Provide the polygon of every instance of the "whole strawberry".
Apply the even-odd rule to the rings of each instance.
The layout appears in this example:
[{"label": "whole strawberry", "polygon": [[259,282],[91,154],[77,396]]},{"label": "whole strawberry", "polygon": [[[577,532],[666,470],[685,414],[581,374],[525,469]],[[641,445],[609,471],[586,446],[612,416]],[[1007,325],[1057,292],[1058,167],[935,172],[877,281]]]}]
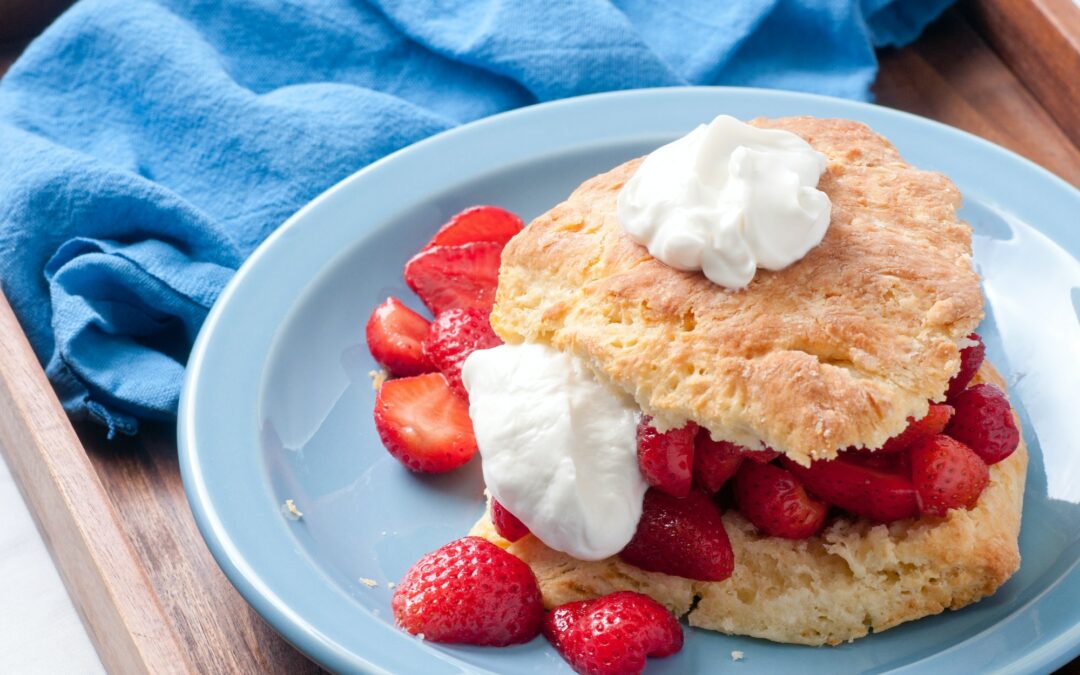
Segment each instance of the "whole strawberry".
[{"label": "whole strawberry", "polygon": [[643,477],[648,484],[677,497],[685,497],[690,491],[694,457],[694,446],[698,427],[693,421],[680,428],[661,433],[651,423],[651,417],[642,416],[637,429],[637,446],[640,470]]},{"label": "whole strawberry", "polygon": [[648,656],[662,658],[678,652],[683,644],[682,626],[665,607],[646,595],[625,590],[596,599],[576,602],[563,605],[550,612],[544,622],[543,633],[577,672],[586,675],[619,675],[639,673],[643,671]]},{"label": "whole strawberry", "polygon": [[486,311],[471,308],[447,310],[438,315],[432,323],[422,346],[424,356],[439,370],[445,375],[450,386],[459,396],[467,397],[461,378],[461,370],[465,360],[474,350],[491,348],[502,344],[502,340],[492,330]]},{"label": "whole strawberry", "polygon": [[541,595],[533,572],[524,562],[485,539],[469,536],[450,543],[420,559],[405,575],[394,594],[391,603],[397,624],[406,631],[436,642],[499,646],[527,642],[539,633],[544,617]]},{"label": "whole strawberry", "polygon": [[964,390],[973,378],[984,361],[985,355],[985,347],[979,335],[972,333],[967,338],[972,344],[960,350],[960,356],[961,364],[958,373],[949,381],[946,396],[950,403],[952,398]]},{"label": "whole strawberry", "polygon": [[496,500],[493,499],[491,506],[491,518],[494,526],[499,535],[510,542],[515,542],[531,532],[516,516],[515,516]]},{"label": "whole strawberry", "polygon": [[654,488],[647,491],[643,503],[643,511],[634,536],[619,555],[626,562],[642,569],[704,581],[720,581],[731,575],[734,565],[734,555],[718,508],[708,496],[693,489],[686,498],[679,499]]},{"label": "whole strawberry", "polygon": [[978,455],[965,445],[947,436],[937,435],[923,441],[911,448],[911,466],[912,480],[917,492],[918,504],[921,513],[943,517],[950,509],[961,508],[970,509],[975,505],[989,481],[989,470]]},{"label": "whole strawberry", "polygon": [[1015,423],[1011,406],[1002,391],[994,385],[985,383],[972,386],[956,395],[951,401],[956,411],[944,432],[970,447],[986,464],[991,465],[1003,460],[1012,454],[1018,446],[1020,435]]},{"label": "whole strawberry", "polygon": [[745,461],[734,478],[734,494],[740,512],[760,530],[771,536],[793,539],[802,539],[814,535],[823,527],[828,511],[828,505],[809,496],[803,486],[791,472],[778,466]]}]

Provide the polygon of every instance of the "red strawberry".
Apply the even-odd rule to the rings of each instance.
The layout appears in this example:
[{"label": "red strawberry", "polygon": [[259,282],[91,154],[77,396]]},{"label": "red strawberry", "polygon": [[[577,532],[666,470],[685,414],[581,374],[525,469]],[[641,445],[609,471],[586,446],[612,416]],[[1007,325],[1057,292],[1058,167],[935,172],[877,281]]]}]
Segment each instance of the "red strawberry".
[{"label": "red strawberry", "polygon": [[973,378],[983,362],[985,357],[985,347],[979,335],[972,333],[967,338],[977,344],[960,349],[961,366],[957,374],[949,381],[946,396],[950,403],[952,398],[964,390]]},{"label": "red strawberry", "polygon": [[906,476],[874,468],[852,459],[841,456],[835,460],[813,462],[809,468],[803,467],[786,458],[781,461],[802,483],[813,495],[824,501],[857,515],[879,522],[886,522],[918,515],[914,486]]},{"label": "red strawberry", "polygon": [[776,465],[745,461],[734,478],[734,495],[740,511],[748,520],[767,535],[791,539],[802,539],[814,535],[823,527],[828,511],[828,505],[809,496],[802,485],[791,472]]},{"label": "red strawberry", "polygon": [[712,441],[707,430],[702,429],[696,439],[693,469],[693,478],[694,484],[709,494],[715,493],[733,476],[747,457],[740,446],[724,441]]},{"label": "red strawberry", "polygon": [[620,554],[623,560],[642,569],[706,581],[720,581],[730,576],[734,565],[734,555],[719,510],[709,497],[699,491],[691,491],[686,498],[680,499],[656,489],[649,489],[644,497],[643,511],[634,536]]},{"label": "red strawberry", "polygon": [[636,592],[622,591],[595,599],[576,602],[560,606],[547,615],[543,625],[543,633],[569,663],[576,672],[585,675],[619,675],[641,673],[645,666],[647,656],[662,658],[678,652],[684,646],[682,627],[674,616],[664,606],[647,596]]},{"label": "red strawberry", "polygon": [[490,325],[487,312],[476,309],[450,309],[439,314],[431,325],[430,331],[423,343],[423,352],[430,362],[445,375],[452,389],[460,396],[467,397],[461,378],[461,369],[466,358],[475,350],[489,348],[502,344],[502,340],[496,336]]},{"label": "red strawberry", "polygon": [[637,446],[640,471],[647,483],[676,497],[684,497],[690,492],[694,455],[694,445],[698,427],[693,421],[680,428],[661,433],[652,426],[650,417],[642,415],[637,428]]},{"label": "red strawberry", "polygon": [[1004,393],[994,385],[983,383],[972,386],[960,393],[951,400],[956,412],[945,430],[946,434],[967,445],[988,465],[1002,461],[1016,450],[1020,437],[1009,402]]},{"label": "red strawberry", "polygon": [[376,429],[387,450],[410,470],[424,472],[445,472],[463,465],[476,453],[477,449],[467,403],[453,393],[442,374],[431,373],[412,377],[390,380],[384,383],[376,395],[374,415]]},{"label": "red strawberry", "polygon": [[539,633],[544,617],[541,595],[534,575],[528,565],[485,539],[469,536],[450,543],[420,559],[405,575],[394,594],[391,605],[398,625],[409,633],[423,635],[424,639],[437,642],[498,646],[527,642]]},{"label": "red strawberry", "polygon": [[523,222],[519,217],[512,213],[496,206],[474,206],[458,213],[442,226],[425,247],[427,249],[436,246],[448,246],[474,242],[493,242],[504,246],[515,235],[523,229]]},{"label": "red strawberry", "polygon": [[747,459],[760,463],[768,463],[780,456],[783,454],[768,447],[761,450],[751,450],[743,446],[738,446]]},{"label": "red strawberry", "polygon": [[942,432],[946,426],[954,411],[953,407],[945,404],[931,404],[927,415],[917,420],[911,417],[908,418],[908,426],[899,434],[889,439],[880,449],[872,451],[864,451],[873,454],[898,452],[908,448],[925,439]]},{"label": "red strawberry", "polygon": [[429,330],[429,322],[421,316],[407,307],[394,297],[390,297],[373,311],[366,325],[366,340],[373,358],[395,376],[408,376],[431,372],[434,368],[429,360],[423,353],[421,345]]},{"label": "red strawberry", "polygon": [[437,246],[421,251],[406,264],[404,272],[405,281],[435,315],[454,308],[475,308],[488,312],[493,305],[498,275],[502,245],[491,242],[476,242],[454,246]]},{"label": "red strawberry", "polygon": [[511,542],[515,542],[531,532],[516,516],[515,516],[504,507],[498,501],[493,499],[492,501],[491,518],[496,530],[501,537]]},{"label": "red strawberry", "polygon": [[924,440],[911,448],[912,480],[917,492],[918,505],[921,513],[943,517],[949,509],[958,508],[970,509],[974,506],[989,480],[989,470],[977,454],[965,445],[947,436],[937,435]]}]

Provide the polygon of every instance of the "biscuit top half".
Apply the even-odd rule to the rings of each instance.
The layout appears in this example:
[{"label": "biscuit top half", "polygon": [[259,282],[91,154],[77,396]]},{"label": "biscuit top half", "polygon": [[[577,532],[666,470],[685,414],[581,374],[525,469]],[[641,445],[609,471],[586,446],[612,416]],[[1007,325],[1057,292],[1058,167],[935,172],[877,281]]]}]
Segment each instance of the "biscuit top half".
[{"label": "biscuit top half", "polygon": [[959,370],[959,344],[982,319],[982,298],[971,258],[971,228],[956,218],[961,194],[946,177],[907,165],[889,142],[864,125],[851,121],[799,117],[752,121],[755,126],[788,130],[801,136],[829,160],[818,186],[832,201],[831,223],[823,241],[802,259],[777,273],[760,269],[746,290],[728,290],[709,281],[699,272],[681,272],[657,260],[621,230],[616,215],[617,194],[642,161],[633,160],[583,183],[567,200],[536,219],[509,243],[503,253],[492,326],[507,343],[540,342],[580,357],[599,377],[629,394],[660,429],[681,426],[689,419],[708,429],[714,438],[753,447],[765,444],[804,464],[813,459],[829,459],[847,447],[876,448],[905,428],[907,418],[926,415],[929,400],[942,400],[949,378]]}]

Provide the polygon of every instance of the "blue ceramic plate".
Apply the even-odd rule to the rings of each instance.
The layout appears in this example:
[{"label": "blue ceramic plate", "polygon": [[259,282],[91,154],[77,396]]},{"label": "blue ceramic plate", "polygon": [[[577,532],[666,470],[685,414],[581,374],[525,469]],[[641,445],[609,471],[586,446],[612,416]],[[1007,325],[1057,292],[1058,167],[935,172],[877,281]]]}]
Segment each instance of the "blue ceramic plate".
[{"label": "blue ceramic plate", "polygon": [[[527,108],[467,125],[399,151],[342,181],[291,218],[247,261],[214,307],[191,355],[180,413],[179,444],[184,481],[196,520],[216,560],[239,591],[270,624],[312,659],[335,671],[548,673],[570,671],[543,639],[508,649],[437,646],[409,636],[393,627],[387,582],[397,581],[419,556],[465,534],[483,510],[478,460],[447,476],[419,476],[408,473],[382,449],[372,423],[373,392],[368,373],[374,366],[363,340],[363,326],[371,310],[389,294],[421,307],[400,278],[403,264],[453,212],[477,203],[499,203],[529,220],[563,199],[582,180],[671,140],[721,112],[741,117],[798,115],[835,116],[864,121],[891,139],[910,163],[949,174],[965,195],[963,215],[976,229],[976,262],[985,280],[988,315],[981,329],[991,358],[1005,373],[1020,409],[1031,457],[1021,539],[1023,567],[996,595],[960,612],[948,612],[835,648],[805,648],[689,629],[681,654],[649,663],[653,673],[686,673],[723,668],[741,672],[1034,672],[1061,665],[1080,650],[1080,434],[1074,425],[1080,390],[1080,225],[1080,193],[1042,169],[994,145],[949,127],[889,109],[808,95],[749,89],[695,88],[636,91],[586,97]],[[297,522],[284,517],[280,506],[290,498],[304,514]],[[743,650],[746,660],[732,665],[730,651]],[[359,583],[360,577],[376,580],[376,588]]]}]

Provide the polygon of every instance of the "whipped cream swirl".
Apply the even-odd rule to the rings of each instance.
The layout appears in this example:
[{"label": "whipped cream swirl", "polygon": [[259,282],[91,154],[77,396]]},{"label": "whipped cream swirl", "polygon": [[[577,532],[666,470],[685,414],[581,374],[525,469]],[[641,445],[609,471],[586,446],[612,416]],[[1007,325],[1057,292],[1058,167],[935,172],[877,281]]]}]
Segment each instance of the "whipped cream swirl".
[{"label": "whipped cream swirl", "polygon": [[526,525],[544,544],[582,560],[600,560],[621,551],[634,535],[642,510],[642,501],[647,487],[638,467],[636,430],[639,412],[632,400],[598,380],[580,359],[544,345],[527,343],[472,352],[463,366],[462,378],[469,395],[471,416],[482,461],[484,479],[492,496]]},{"label": "whipped cream swirl", "polygon": [[832,213],[829,197],[815,187],[826,166],[826,158],[798,135],[784,130],[755,128],[723,114],[711,122],[651,153],[619,192],[617,210],[619,223],[632,239],[645,246],[651,255],[677,270],[701,271],[714,283],[732,289],[744,288],[753,280],[757,267],[777,271],[799,260],[823,239]]}]

